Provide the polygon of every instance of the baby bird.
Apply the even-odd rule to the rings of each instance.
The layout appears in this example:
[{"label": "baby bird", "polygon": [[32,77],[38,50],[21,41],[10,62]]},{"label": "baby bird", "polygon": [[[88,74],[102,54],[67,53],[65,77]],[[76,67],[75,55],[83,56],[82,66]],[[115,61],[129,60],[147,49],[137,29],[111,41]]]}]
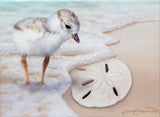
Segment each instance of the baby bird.
[{"label": "baby bird", "polygon": [[22,56],[21,61],[22,66],[24,70],[26,79],[26,84],[30,84],[30,82],[28,74],[27,63],[26,59],[27,55],[42,56],[46,57],[45,58],[43,62],[43,66],[41,78],[41,84],[45,83],[44,82],[44,75],[50,59],[50,56],[58,49],[59,49],[62,44],[67,40],[71,38],[73,38],[76,42],[80,42],[78,35],[80,24],[77,16],[71,10],[65,9],[61,9],[54,13],[53,14],[50,18],[35,18],[33,17],[24,19],[15,24],[12,33],[14,40],[15,44],[17,47]]}]

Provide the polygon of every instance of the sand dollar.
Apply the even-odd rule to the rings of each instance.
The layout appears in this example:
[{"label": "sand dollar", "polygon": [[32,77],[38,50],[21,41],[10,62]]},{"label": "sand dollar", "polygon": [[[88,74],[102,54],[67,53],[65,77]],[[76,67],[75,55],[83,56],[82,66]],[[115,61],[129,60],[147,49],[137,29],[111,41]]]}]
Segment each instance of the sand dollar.
[{"label": "sand dollar", "polygon": [[72,95],[76,102],[77,102],[81,105],[88,107],[104,107],[112,105],[123,99],[126,96],[130,89],[132,84],[131,74],[129,68],[122,62],[116,59],[109,59],[111,60],[107,60],[89,65],[77,68],[78,69],[73,70],[70,74],[73,82],[71,87]]}]

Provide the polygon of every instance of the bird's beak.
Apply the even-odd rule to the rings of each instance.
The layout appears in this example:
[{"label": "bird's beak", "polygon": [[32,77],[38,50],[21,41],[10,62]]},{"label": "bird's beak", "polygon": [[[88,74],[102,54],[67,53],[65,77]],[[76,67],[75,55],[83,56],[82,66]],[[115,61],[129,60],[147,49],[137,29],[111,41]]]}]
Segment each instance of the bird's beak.
[{"label": "bird's beak", "polygon": [[80,43],[80,41],[78,35],[79,34],[73,34],[71,33],[73,39],[78,43]]}]

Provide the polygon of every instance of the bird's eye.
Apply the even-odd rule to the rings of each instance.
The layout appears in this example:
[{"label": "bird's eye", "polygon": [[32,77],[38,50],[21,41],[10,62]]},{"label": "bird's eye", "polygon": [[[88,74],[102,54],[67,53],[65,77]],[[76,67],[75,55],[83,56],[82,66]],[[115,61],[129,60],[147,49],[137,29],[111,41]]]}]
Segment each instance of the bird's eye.
[{"label": "bird's eye", "polygon": [[64,26],[68,29],[71,29],[71,26],[70,25],[66,25]]}]

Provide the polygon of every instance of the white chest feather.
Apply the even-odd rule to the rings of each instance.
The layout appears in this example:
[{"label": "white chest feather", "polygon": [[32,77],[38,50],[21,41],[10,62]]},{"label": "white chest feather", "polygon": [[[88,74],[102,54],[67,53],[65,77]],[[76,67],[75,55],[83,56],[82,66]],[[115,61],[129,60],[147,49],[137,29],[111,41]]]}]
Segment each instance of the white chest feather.
[{"label": "white chest feather", "polygon": [[23,32],[15,31],[13,37],[14,35],[14,41],[21,54],[25,54],[32,55],[41,56],[52,55],[61,45],[61,44],[66,40],[62,38],[70,38],[68,37],[64,34],[63,33],[61,34],[53,34],[55,35],[48,33],[44,33],[41,38],[37,39],[32,39],[28,38],[31,36],[27,37],[27,36],[28,35]]}]

